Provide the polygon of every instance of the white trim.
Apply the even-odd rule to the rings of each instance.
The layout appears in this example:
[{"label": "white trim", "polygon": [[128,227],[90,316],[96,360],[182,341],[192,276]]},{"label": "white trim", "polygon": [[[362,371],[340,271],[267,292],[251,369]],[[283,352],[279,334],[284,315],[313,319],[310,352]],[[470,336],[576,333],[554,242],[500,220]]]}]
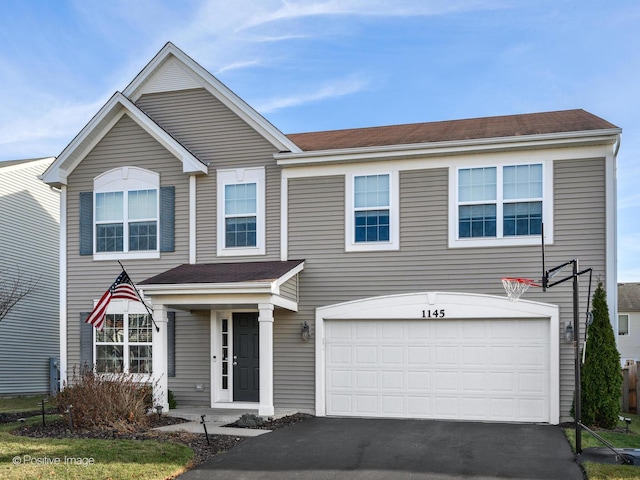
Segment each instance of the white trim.
[{"label": "white trim", "polygon": [[[217,255],[226,257],[239,256],[266,255],[266,192],[265,167],[254,167],[243,169],[233,169],[217,170]],[[256,183],[256,247],[244,247],[226,248],[225,243],[225,186],[233,184],[251,184]]]},{"label": "white trim", "polygon": [[68,323],[67,300],[67,236],[66,232],[67,224],[67,185],[62,185],[60,189],[60,201],[59,260],[59,326],[60,364],[60,390],[67,382],[68,349],[67,338],[67,327]]},{"label": "white trim", "polygon": [[259,401],[258,414],[262,416],[273,416],[275,412],[273,396],[274,394],[273,352],[273,342],[274,304],[258,304],[259,312],[258,318],[259,336]]},{"label": "white trim", "polygon": [[281,185],[280,216],[280,257],[281,261],[288,261],[288,180],[281,170]]},{"label": "white trim", "polygon": [[[545,226],[545,244],[553,244],[554,232],[553,210],[554,206],[553,161],[542,160],[530,161],[526,159],[515,161],[503,157],[499,162],[487,163],[479,163],[475,159],[449,166],[449,177],[448,188],[449,194],[448,203],[449,207],[448,216],[448,248],[496,247],[518,245],[541,245],[540,235],[518,236],[503,236],[502,231],[503,214],[502,210],[505,203],[502,192],[503,186],[503,168],[507,166],[542,164],[543,168],[543,187],[542,200],[543,206],[542,221]],[[496,203],[496,237],[457,238],[459,225],[458,218],[459,207],[458,194],[458,185],[459,173],[461,169],[497,167],[497,199],[485,203]]]},{"label": "white trim", "polygon": [[527,318],[549,319],[549,423],[558,425],[560,416],[560,382],[559,377],[560,363],[559,340],[559,306],[523,300],[516,303],[510,301],[505,297],[478,294],[447,292],[421,292],[374,297],[317,308],[315,317],[316,383],[316,416],[326,416],[325,342],[325,320],[386,319],[410,319],[421,320],[422,310],[431,306],[446,310],[448,319],[460,319]]},{"label": "white trim", "polygon": [[40,178],[46,183],[55,186],[67,184],[68,177],[89,153],[94,148],[125,114],[162,145],[183,164],[183,172],[208,174],[208,167],[198,159],[143,112],[120,92],[116,92],[62,152]]},{"label": "white trim", "polygon": [[605,259],[606,265],[606,281],[607,303],[611,313],[610,318],[614,330],[617,334],[618,310],[617,262],[617,152],[620,146],[620,135],[618,135],[616,144],[610,146],[607,152],[605,164],[605,187],[606,197],[605,201],[606,223]]},{"label": "white trim", "polygon": [[[93,181],[93,210],[92,214],[93,244],[93,261],[110,261],[122,259],[156,259],[160,257],[160,175],[155,172],[137,167],[126,166],[112,169],[95,177]],[[129,215],[129,195],[131,191],[154,190],[156,195],[156,204],[155,219],[150,217],[148,221],[156,221],[156,248],[152,250],[129,250],[129,230],[130,226]],[[97,252],[97,228],[98,222],[96,213],[98,193],[122,193],[122,203],[123,247],[123,251],[115,251]],[[106,223],[121,223],[118,221]]]},{"label": "white trim", "polygon": [[190,175],[189,178],[189,263],[194,265],[197,261],[197,201],[197,180],[195,175]]},{"label": "white trim", "polygon": [[[399,201],[399,174],[397,170],[377,170],[373,169],[360,173],[352,173],[345,175],[345,252],[384,251],[399,250],[400,246],[399,235],[400,216]],[[354,207],[355,178],[361,176],[366,176],[369,175],[389,175],[389,208],[390,224],[389,241],[381,242],[355,242]]]},{"label": "white trim", "polygon": [[274,157],[279,165],[283,167],[304,166],[326,164],[365,162],[417,157],[447,156],[461,154],[473,154],[532,149],[577,147],[614,143],[614,136],[621,134],[621,128],[608,129],[535,135],[490,138],[424,143],[337,149],[318,151],[307,151],[299,153],[289,152],[275,153]]}]

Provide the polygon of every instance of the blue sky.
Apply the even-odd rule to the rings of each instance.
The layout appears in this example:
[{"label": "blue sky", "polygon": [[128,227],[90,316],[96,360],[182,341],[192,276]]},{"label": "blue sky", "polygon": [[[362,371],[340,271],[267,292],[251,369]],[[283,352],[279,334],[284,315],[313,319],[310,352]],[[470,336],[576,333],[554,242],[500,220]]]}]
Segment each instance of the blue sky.
[{"label": "blue sky", "polygon": [[125,87],[168,40],[174,42],[285,133],[581,108],[590,111],[623,128],[622,144],[618,157],[618,249],[619,281],[640,281],[640,222],[636,213],[640,205],[640,7],[638,0],[575,0],[179,0],[4,0],[0,2],[0,40],[0,160],[58,155],[112,94]]}]

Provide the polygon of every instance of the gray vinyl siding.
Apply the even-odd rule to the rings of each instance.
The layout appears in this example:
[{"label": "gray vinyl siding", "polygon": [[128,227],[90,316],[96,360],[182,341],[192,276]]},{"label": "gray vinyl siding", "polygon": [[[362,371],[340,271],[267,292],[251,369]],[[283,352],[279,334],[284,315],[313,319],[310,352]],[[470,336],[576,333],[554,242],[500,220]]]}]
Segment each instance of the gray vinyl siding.
[{"label": "gray vinyl siding", "polygon": [[285,298],[289,300],[296,301],[298,300],[298,275],[295,275],[290,279],[285,282],[280,288],[280,295]]},{"label": "gray vinyl siding", "polygon": [[0,276],[12,284],[13,279],[19,278],[26,284],[36,282],[34,289],[27,296],[20,300],[0,323],[0,395],[44,394],[49,392],[49,357],[59,357],[59,193],[43,183],[37,178],[49,164],[41,162],[13,162],[4,166],[0,163],[0,259]]},{"label": "gray vinyl siding", "polygon": [[[203,89],[194,89],[143,95],[136,104],[202,161],[209,164],[209,175],[197,177],[197,263],[207,263],[237,261],[280,260],[280,170],[272,156],[278,150],[217,99]],[[266,256],[216,257],[216,227],[217,209],[216,169],[266,167]]]},{"label": "gray vinyl siding", "polygon": [[123,263],[133,281],[138,282],[188,261],[188,211],[189,183],[188,176],[182,172],[182,164],[132,120],[126,114],[95,147],[70,176],[67,192],[67,292],[68,298],[67,321],[68,370],[79,363],[80,355],[79,330],[79,315],[92,309],[94,300],[99,298],[120,272],[120,267],[116,261],[94,261],[92,255],[80,256],[79,251],[79,207],[80,193],[93,191],[93,179],[106,171],[123,166],[135,166],[160,173],[160,186],[175,186],[175,252],[161,252],[159,259],[147,260],[124,260]]},{"label": "gray vinyl siding", "polygon": [[[300,382],[300,378],[314,378],[314,350],[291,334],[305,321],[313,326],[316,307],[367,297],[415,291],[451,291],[505,295],[500,279],[503,275],[539,279],[542,272],[540,246],[516,246],[448,249],[448,170],[443,168],[400,172],[400,250],[383,252],[344,252],[344,175],[289,179],[289,258],[305,258],[305,269],[300,276],[300,307],[295,319],[281,325],[275,340],[276,404],[281,406],[298,405],[312,408],[314,396],[313,382]],[[581,268],[593,267],[595,278],[605,279],[605,224],[604,159],[599,159],[554,162],[554,209],[555,243],[547,248],[547,268],[575,258],[580,258]],[[561,327],[572,318],[571,288],[569,283],[544,292],[532,287],[525,298],[560,305]],[[573,364],[571,345],[561,343],[561,416],[568,417],[573,391]],[[581,313],[586,307],[588,280],[581,278]]]},{"label": "gray vinyl siding", "polygon": [[[175,322],[175,377],[168,378],[168,387],[174,394],[178,406],[193,405],[200,406],[209,405],[211,396],[210,371],[211,367],[210,340],[210,311],[201,311],[190,313],[177,311]],[[203,391],[196,390],[196,385],[203,385]]]}]

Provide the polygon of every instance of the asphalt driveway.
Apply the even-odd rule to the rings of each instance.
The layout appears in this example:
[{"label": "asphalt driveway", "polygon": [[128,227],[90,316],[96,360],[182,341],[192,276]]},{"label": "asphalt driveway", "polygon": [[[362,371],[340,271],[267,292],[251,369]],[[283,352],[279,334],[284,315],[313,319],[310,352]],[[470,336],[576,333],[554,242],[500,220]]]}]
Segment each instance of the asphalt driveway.
[{"label": "asphalt driveway", "polygon": [[402,479],[406,478],[444,480],[464,478],[483,479],[534,479],[583,480],[582,473],[560,428],[555,426],[411,420],[330,418],[314,418],[267,434],[246,440],[231,450],[180,476],[180,480],[213,479],[255,480],[260,479]]}]

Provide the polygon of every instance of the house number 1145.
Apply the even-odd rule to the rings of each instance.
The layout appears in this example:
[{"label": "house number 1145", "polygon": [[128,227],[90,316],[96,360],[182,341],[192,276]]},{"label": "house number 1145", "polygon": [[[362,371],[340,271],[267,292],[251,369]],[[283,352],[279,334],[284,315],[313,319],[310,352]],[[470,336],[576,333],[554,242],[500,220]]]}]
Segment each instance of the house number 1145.
[{"label": "house number 1145", "polygon": [[433,310],[422,310],[422,318],[441,318],[445,317],[445,310],[443,309],[435,309]]}]

